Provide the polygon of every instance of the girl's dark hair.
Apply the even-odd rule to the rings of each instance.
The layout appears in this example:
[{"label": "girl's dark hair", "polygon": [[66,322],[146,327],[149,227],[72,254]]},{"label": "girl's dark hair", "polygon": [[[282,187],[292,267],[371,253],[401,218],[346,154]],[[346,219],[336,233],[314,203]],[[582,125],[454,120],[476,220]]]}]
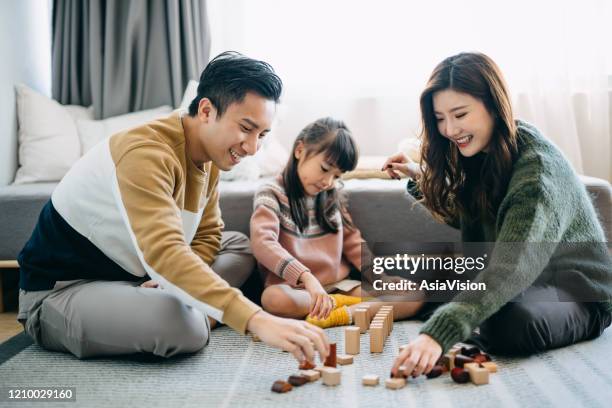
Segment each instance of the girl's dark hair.
[{"label": "girl's dark hair", "polygon": [[[517,155],[517,133],[508,90],[500,70],[493,60],[481,53],[460,53],[444,60],[435,68],[420,98],[422,129],[421,165],[423,174],[419,181],[419,187],[423,195],[423,203],[438,219],[447,220],[466,213],[495,220],[497,209],[506,192],[513,165]],[[469,158],[461,156],[456,145],[440,134],[433,106],[433,94],[448,89],[468,94],[481,101],[494,120],[494,127],[487,154],[479,154]]]},{"label": "girl's dark hair", "polygon": [[[338,168],[343,172],[354,170],[356,166],[359,154],[357,146],[349,130],[344,122],[327,117],[318,120],[308,125],[300,132],[295,141],[287,164],[282,175],[284,185],[288,199],[292,217],[301,233],[308,225],[308,216],[305,193],[297,172],[298,160],[295,156],[296,149],[301,142],[304,147],[304,159],[308,158],[321,153],[325,153],[325,160],[330,164]],[[337,233],[340,226],[333,218],[336,212],[340,211],[342,222],[350,228],[354,227],[344,213],[346,206],[346,197],[335,188],[317,194],[315,201],[315,210],[317,222],[325,232]]]},{"label": "girl's dark hair", "polygon": [[228,51],[220,54],[210,61],[201,74],[197,91],[197,95],[191,102],[188,109],[190,117],[196,116],[201,98],[208,98],[217,110],[217,114],[220,118],[227,108],[233,103],[240,103],[248,92],[253,92],[278,104],[282,90],[282,82],[268,63],[250,58],[234,51]]}]

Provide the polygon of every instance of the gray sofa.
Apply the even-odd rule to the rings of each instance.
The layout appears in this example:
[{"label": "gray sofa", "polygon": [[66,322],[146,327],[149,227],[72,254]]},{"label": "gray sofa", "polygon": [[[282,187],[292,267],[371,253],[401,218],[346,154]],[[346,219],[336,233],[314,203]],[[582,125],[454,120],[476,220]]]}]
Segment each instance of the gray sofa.
[{"label": "gray sofa", "polygon": [[[405,192],[405,181],[369,179],[367,180],[350,180],[345,183],[345,188],[349,195],[349,206],[352,217],[368,242],[410,241],[417,242],[452,242],[459,239],[458,231],[434,221],[427,211]],[[37,220],[40,209],[49,198],[56,184],[51,183],[0,187],[0,260],[15,260],[19,252],[29,237]],[[253,195],[260,182],[221,182],[220,186],[222,211],[227,230],[235,230],[248,234]],[[607,181],[589,177],[582,177],[595,205],[606,233],[607,241],[611,243],[612,231],[612,188]]]}]

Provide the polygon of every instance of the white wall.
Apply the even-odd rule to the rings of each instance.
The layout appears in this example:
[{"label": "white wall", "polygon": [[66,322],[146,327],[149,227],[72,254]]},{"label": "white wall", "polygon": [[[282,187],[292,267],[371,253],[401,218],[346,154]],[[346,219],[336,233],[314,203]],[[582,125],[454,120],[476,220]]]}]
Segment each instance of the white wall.
[{"label": "white wall", "polygon": [[46,95],[51,95],[51,0],[0,0],[0,186],[12,183],[17,167],[17,120],[14,85],[21,82]]}]

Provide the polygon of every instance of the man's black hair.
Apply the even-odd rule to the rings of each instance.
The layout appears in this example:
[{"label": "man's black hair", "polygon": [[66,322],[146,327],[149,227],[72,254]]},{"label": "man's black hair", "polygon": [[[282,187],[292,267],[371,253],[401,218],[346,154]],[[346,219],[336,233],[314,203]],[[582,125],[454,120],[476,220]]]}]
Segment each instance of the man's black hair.
[{"label": "man's black hair", "polygon": [[250,58],[234,51],[228,51],[220,54],[210,61],[201,74],[196,96],[189,106],[189,115],[193,117],[197,114],[199,103],[202,98],[208,98],[217,110],[219,118],[232,103],[240,103],[244,98],[247,92],[253,92],[278,104],[282,90],[282,82],[268,63]]}]

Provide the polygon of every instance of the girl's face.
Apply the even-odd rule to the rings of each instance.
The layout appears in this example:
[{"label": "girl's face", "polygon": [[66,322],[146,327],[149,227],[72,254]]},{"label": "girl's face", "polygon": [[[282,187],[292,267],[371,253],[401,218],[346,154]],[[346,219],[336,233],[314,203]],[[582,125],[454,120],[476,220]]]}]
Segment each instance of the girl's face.
[{"label": "girl's face", "polygon": [[465,157],[471,157],[482,151],[486,153],[494,130],[494,120],[482,101],[466,93],[459,92],[449,89],[436,92],[433,96],[433,107],[440,134],[447,138],[458,147],[461,154]]},{"label": "girl's face", "polygon": [[306,157],[306,151],[301,143],[295,150],[294,155],[298,161],[297,170],[298,176],[305,192],[309,196],[315,196],[323,191],[332,189],[335,185],[336,180],[342,175],[342,171],[333,165],[325,161],[325,152]]}]

